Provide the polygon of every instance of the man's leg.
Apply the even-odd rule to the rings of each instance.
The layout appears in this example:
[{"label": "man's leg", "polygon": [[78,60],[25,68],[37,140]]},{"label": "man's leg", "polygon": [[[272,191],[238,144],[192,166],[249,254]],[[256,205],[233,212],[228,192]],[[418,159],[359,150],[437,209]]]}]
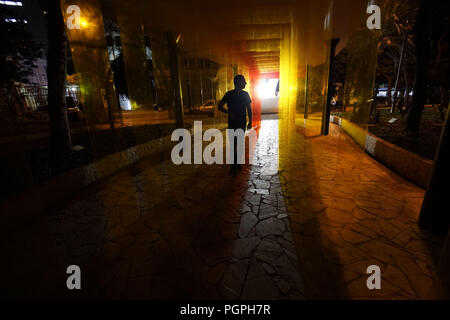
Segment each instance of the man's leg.
[{"label": "man's leg", "polygon": [[[239,158],[240,159],[239,160],[243,157],[245,163],[245,155],[246,149],[245,140],[245,125],[243,126],[239,126],[241,127],[237,128],[243,130],[244,134],[243,136],[239,136],[241,135],[235,137],[235,145],[234,143],[235,149],[235,158],[236,168],[239,172],[242,168],[242,164],[238,163],[237,159]],[[239,155],[239,157],[238,158],[237,149],[238,142],[243,144],[243,155]]]},{"label": "man's leg", "polygon": [[[236,167],[239,172],[242,168],[242,166],[239,162],[238,164],[237,158],[238,160],[237,150],[236,153]],[[245,158],[245,136],[242,138],[244,139],[243,143],[244,149],[243,148],[244,156],[244,160]],[[241,143],[241,141],[238,141],[238,137],[236,137],[235,146],[236,149],[237,147],[238,142]],[[239,155],[239,160],[242,156],[243,155]],[[244,131],[245,133],[245,130]]]},{"label": "man's leg", "polygon": [[[231,149],[228,145],[227,148],[228,152],[232,153],[231,154],[231,158],[233,162],[230,165],[230,169],[229,174],[234,176],[236,172],[236,166],[235,168],[236,160],[236,138],[229,134],[227,143],[229,144],[233,143],[233,147]],[[235,130],[235,128],[229,124],[228,129]]]},{"label": "man's leg", "polygon": [[230,173],[233,177],[237,172],[237,147],[236,142],[237,144],[237,138],[235,137],[233,137],[233,147],[231,151],[232,153],[232,157],[233,161],[231,165],[230,166]]},{"label": "man's leg", "polygon": [[234,139],[234,143],[233,158],[234,161],[233,162],[234,167],[237,167],[238,161],[238,156],[237,149],[238,139],[235,135]]},{"label": "man's leg", "polygon": [[[230,174],[234,175],[239,171],[242,169],[242,165],[238,163],[238,159],[241,159],[238,155],[238,145],[241,141],[238,139],[242,136],[238,135],[240,136],[235,135],[233,138],[233,148],[231,151],[233,154],[233,162],[230,169]],[[245,129],[243,128],[239,125],[239,126],[228,127],[234,130],[242,129],[245,133]],[[244,153],[245,151],[245,135],[244,138]]]}]

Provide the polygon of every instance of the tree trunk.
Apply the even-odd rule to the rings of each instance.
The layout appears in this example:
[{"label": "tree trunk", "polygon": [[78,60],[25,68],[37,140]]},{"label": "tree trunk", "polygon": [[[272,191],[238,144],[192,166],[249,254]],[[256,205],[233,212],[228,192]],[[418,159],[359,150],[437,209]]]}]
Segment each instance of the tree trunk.
[{"label": "tree trunk", "polygon": [[399,60],[397,68],[397,72],[396,77],[394,89],[394,97],[392,98],[391,105],[391,113],[393,113],[396,102],[398,89],[398,85],[401,69],[402,71],[402,65],[404,56],[404,52],[405,46],[407,39],[408,36],[406,32],[401,36],[403,37],[401,51]]},{"label": "tree trunk", "polygon": [[[374,108],[376,107],[376,103],[377,95],[379,88],[380,84],[378,81],[375,86],[375,89],[372,97],[372,101],[370,107],[369,118],[371,121],[373,114]],[[370,124],[370,121],[369,122]]]},{"label": "tree trunk", "polygon": [[446,84],[441,82],[439,89],[440,91],[440,100],[439,111],[441,115],[441,119],[444,120],[445,120],[445,116],[448,108],[449,106],[449,102],[450,98],[449,95],[449,91]]},{"label": "tree trunk", "polygon": [[403,72],[405,84],[405,90],[404,103],[406,111],[406,113],[409,109],[409,83],[408,76],[406,68],[406,64],[405,62],[405,67],[403,68]]},{"label": "tree trunk", "polygon": [[65,68],[66,60],[67,40],[64,31],[64,22],[60,5],[60,1],[48,1],[48,53],[47,66],[48,88],[48,105],[50,122],[51,140],[51,147],[54,155],[60,155],[68,151],[71,147],[71,138],[65,98],[65,84],[66,70]]},{"label": "tree trunk", "polygon": [[387,98],[388,104],[390,104],[392,100],[392,79],[391,77],[387,77],[388,86],[387,89]]},{"label": "tree trunk", "polygon": [[419,11],[416,18],[415,31],[415,37],[416,47],[415,51],[416,55],[415,78],[414,92],[412,102],[407,115],[406,130],[415,134],[419,134],[420,123],[426,96],[426,75],[429,59],[427,39],[427,23],[429,10],[427,1],[421,0]]},{"label": "tree trunk", "polygon": [[[176,40],[177,34],[172,32],[168,32],[167,35],[169,54],[170,67],[172,86],[172,96],[174,108],[176,124],[176,128],[185,128],[182,96],[181,91],[180,72],[178,58],[178,52]],[[203,98],[203,92],[202,94],[202,100]]]}]

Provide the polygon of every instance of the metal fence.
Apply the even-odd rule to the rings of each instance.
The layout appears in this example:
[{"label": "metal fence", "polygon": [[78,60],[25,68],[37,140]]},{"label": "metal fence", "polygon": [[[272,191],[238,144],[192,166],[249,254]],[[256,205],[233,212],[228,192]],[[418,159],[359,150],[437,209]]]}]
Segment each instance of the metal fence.
[{"label": "metal fence", "polygon": [[[39,85],[29,85],[20,84],[16,88],[20,104],[19,108],[22,110],[18,110],[20,113],[34,111],[38,110],[40,107],[44,107],[48,105],[47,97],[48,95],[48,90],[47,86]],[[75,103],[81,102],[81,94],[80,89],[78,85],[66,85],[66,97],[72,97]]]},{"label": "metal fence", "polygon": [[48,90],[47,86],[38,86],[24,85],[20,85],[16,87],[16,88],[19,99],[20,105],[21,110],[17,111],[27,112],[37,110],[41,106],[47,105],[47,98]]}]

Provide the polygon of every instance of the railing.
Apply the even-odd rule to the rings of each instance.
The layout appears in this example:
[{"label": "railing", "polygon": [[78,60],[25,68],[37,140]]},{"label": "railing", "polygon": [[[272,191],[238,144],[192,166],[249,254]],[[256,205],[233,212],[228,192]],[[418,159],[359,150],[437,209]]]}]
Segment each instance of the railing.
[{"label": "railing", "polygon": [[[19,84],[16,88],[19,100],[18,113],[24,113],[38,110],[40,107],[48,106],[48,90],[47,86],[39,85],[31,85]],[[80,89],[78,85],[66,85],[66,97],[72,97],[73,101],[77,103],[81,102],[81,93]]]}]

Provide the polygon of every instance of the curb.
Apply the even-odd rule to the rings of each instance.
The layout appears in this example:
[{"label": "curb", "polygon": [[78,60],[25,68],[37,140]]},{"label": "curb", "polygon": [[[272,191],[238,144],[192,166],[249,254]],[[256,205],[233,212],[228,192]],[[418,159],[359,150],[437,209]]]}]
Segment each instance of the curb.
[{"label": "curb", "polygon": [[[0,218],[2,222],[0,225],[0,231],[3,236],[23,225],[43,216],[47,210],[67,199],[71,194],[81,190],[85,187],[108,177],[149,156],[169,151],[177,142],[171,140],[171,134],[163,137],[140,144],[101,158],[82,167],[72,169],[41,184],[32,187],[18,194],[11,196],[0,204]],[[212,128],[216,128],[220,130],[224,130],[228,126],[222,122],[221,124],[202,124],[202,131]],[[193,135],[193,125],[188,131]]]},{"label": "curb", "polygon": [[373,135],[357,125],[345,119],[335,116],[330,116],[330,122],[340,126],[348,135],[354,139],[357,144],[375,159],[393,171],[409,181],[424,189],[427,188],[429,179],[432,171],[433,161],[416,154],[393,144]]}]

